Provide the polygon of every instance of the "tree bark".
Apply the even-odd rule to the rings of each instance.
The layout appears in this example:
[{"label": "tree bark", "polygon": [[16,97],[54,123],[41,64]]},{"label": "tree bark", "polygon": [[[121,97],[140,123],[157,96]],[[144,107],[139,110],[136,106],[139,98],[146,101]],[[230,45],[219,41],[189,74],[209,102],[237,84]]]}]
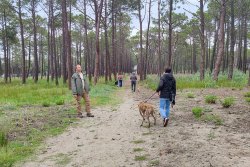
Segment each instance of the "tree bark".
[{"label": "tree bark", "polygon": [[230,57],[229,61],[228,74],[228,79],[231,80],[233,76],[234,60],[234,54],[235,38],[235,32],[234,17],[234,0],[231,0],[230,3],[231,17],[231,21],[230,25],[231,23],[230,29],[231,27],[230,34]]},{"label": "tree bark", "polygon": [[161,10],[161,0],[158,0],[158,48],[159,62],[159,73],[158,71],[159,76],[160,76],[162,72],[162,69],[161,64],[162,66],[161,57],[161,12],[160,14]]},{"label": "tree bark", "polygon": [[99,65],[100,57],[100,51],[99,40],[100,24],[102,12],[103,6],[103,0],[100,1],[100,3],[99,5],[97,0],[94,0],[95,8],[95,23],[96,33],[95,31],[96,35],[96,49],[95,62],[94,79],[94,84],[96,85],[98,80],[99,74],[99,69],[100,63]]},{"label": "tree bark", "polygon": [[115,43],[116,35],[116,19],[115,4],[115,0],[112,0],[112,51],[113,71],[114,79],[117,80],[116,59],[116,47]]},{"label": "tree bark", "polygon": [[247,16],[245,16],[244,21],[244,44],[243,49],[244,47],[243,55],[243,59],[242,64],[243,68],[242,68],[244,73],[248,72],[247,71],[247,53],[248,47],[247,49],[248,41],[247,36],[248,32],[247,21]]},{"label": "tree bark", "polygon": [[143,79],[145,80],[147,75],[147,71],[148,57],[149,43],[149,33],[150,29],[151,15],[151,0],[149,0],[149,5],[148,18],[149,16],[148,20],[148,23],[146,37],[146,52],[145,57],[144,68],[144,72],[143,77],[144,77]]},{"label": "tree bark", "polygon": [[109,77],[109,80],[111,80],[110,69],[110,56],[109,49],[108,36],[108,32],[107,28],[108,30],[107,22],[108,14],[108,10],[107,6],[108,6],[107,0],[105,0],[105,15],[104,20],[105,18],[104,22],[105,26],[104,24],[105,34],[105,48],[106,54],[105,69],[105,82],[107,83]]},{"label": "tree bark", "polygon": [[37,47],[37,31],[36,20],[35,9],[36,7],[35,0],[32,0],[31,3],[32,20],[33,24],[33,36],[34,34],[33,38],[34,42],[33,40],[34,44],[34,80],[36,84],[38,82],[39,66],[38,62]]},{"label": "tree bark", "polygon": [[201,51],[201,55],[200,70],[200,79],[201,81],[204,80],[205,70],[205,30],[204,26],[205,28],[204,13],[204,5],[203,0],[200,0],[200,27],[201,27],[200,31],[200,35]]},{"label": "tree bark", "polygon": [[217,81],[218,79],[222,57],[224,54],[224,26],[225,16],[226,4],[226,0],[221,0],[221,4],[220,19],[220,27],[218,37],[219,42],[217,58],[216,60],[214,72],[213,79]]},{"label": "tree bark", "polygon": [[21,4],[21,0],[18,0],[18,13],[19,19],[21,38],[22,55],[22,84],[25,84],[26,82],[26,72],[25,57],[25,51],[24,36],[23,26],[22,15]]},{"label": "tree bark", "polygon": [[140,65],[139,63],[140,67],[139,69],[140,73],[139,71],[140,75],[140,80],[143,80],[144,78],[143,74],[144,68],[143,68],[144,66],[143,55],[142,51],[143,53],[142,40],[142,24],[143,20],[142,22],[141,7],[141,0],[138,0],[138,7],[139,21],[140,31],[139,29],[140,33]]},{"label": "tree bark", "polygon": [[168,47],[168,52],[169,56],[168,57],[168,61],[167,66],[170,67],[172,66],[172,29],[173,31],[172,24],[172,20],[173,4],[173,0],[170,0],[169,3],[169,24],[168,22],[169,26],[169,38],[168,36],[169,40]]},{"label": "tree bark", "polygon": [[67,12],[66,4],[66,0],[61,0],[62,14],[62,21],[63,37],[63,48],[62,61],[62,65],[63,81],[64,85],[67,81],[67,60],[68,54],[67,56],[68,50],[68,46],[67,48],[68,43],[67,41],[68,35],[67,31],[68,31]]}]

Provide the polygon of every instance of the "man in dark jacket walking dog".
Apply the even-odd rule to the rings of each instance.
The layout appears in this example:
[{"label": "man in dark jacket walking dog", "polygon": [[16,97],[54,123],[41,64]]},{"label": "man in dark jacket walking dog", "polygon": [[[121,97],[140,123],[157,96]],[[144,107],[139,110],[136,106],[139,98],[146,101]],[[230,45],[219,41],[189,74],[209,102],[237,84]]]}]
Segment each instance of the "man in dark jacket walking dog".
[{"label": "man in dark jacket walking dog", "polygon": [[71,81],[72,93],[75,99],[76,99],[77,110],[78,116],[76,117],[83,118],[82,112],[81,109],[81,98],[83,98],[85,102],[85,106],[87,114],[87,117],[93,117],[95,116],[91,114],[90,110],[90,106],[89,91],[90,90],[89,85],[86,78],[83,74],[82,72],[81,65],[77,64],[79,65],[76,65],[76,71],[72,76]]},{"label": "man in dark jacket walking dog", "polygon": [[161,116],[163,119],[163,123],[164,127],[166,127],[168,123],[169,119],[170,109],[170,103],[173,105],[175,105],[176,86],[176,81],[171,72],[171,68],[167,68],[166,67],[165,72],[161,78],[157,89],[156,92],[158,92],[158,93],[160,97],[160,112]]}]

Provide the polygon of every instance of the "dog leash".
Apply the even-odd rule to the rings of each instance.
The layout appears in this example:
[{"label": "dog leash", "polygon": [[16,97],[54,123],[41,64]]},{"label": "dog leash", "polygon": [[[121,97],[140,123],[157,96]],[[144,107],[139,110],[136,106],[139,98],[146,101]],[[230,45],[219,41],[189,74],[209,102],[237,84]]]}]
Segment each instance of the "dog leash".
[{"label": "dog leash", "polygon": [[143,101],[144,102],[146,102],[152,98],[157,92],[154,92],[148,99]]}]

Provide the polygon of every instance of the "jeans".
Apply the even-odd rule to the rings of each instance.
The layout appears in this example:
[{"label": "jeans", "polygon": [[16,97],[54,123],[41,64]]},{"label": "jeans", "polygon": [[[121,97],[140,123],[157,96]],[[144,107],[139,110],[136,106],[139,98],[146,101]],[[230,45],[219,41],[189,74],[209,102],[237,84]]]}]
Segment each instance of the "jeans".
[{"label": "jeans", "polygon": [[165,98],[160,98],[160,113],[162,118],[164,119],[165,118],[169,118],[170,110],[170,100]]},{"label": "jeans", "polygon": [[131,87],[133,92],[135,92],[136,88],[136,81],[131,81]]},{"label": "jeans", "polygon": [[118,87],[122,87],[122,80],[118,80]]}]

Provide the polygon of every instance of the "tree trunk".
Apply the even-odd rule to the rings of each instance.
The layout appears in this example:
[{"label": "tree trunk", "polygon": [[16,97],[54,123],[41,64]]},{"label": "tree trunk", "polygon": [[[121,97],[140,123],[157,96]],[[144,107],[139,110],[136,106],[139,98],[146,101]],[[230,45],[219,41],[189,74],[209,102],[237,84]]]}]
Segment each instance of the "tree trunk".
[{"label": "tree trunk", "polygon": [[250,63],[248,66],[249,77],[248,82],[248,86],[250,86]]},{"label": "tree trunk", "polygon": [[161,63],[162,65],[161,58],[161,12],[160,14],[161,10],[161,0],[158,0],[158,48],[159,62],[159,73],[158,71],[159,76],[161,76],[162,70]]},{"label": "tree trunk", "polygon": [[196,46],[194,38],[193,41],[193,62],[192,60],[193,64],[192,62],[193,70],[193,72],[196,73],[197,72],[197,68],[196,57]]},{"label": "tree trunk", "polygon": [[2,36],[3,45],[4,55],[4,78],[6,84],[8,81],[8,62],[7,51],[6,47],[7,49],[7,40],[6,35],[7,37],[6,22],[6,13],[4,8],[4,14],[2,19],[2,23],[3,31],[4,32]]},{"label": "tree trunk", "polygon": [[149,16],[148,23],[146,37],[146,52],[144,66],[144,75],[143,73],[144,78],[143,79],[145,80],[147,75],[147,71],[148,57],[149,43],[149,32],[150,28],[151,16],[151,0],[149,0],[149,5],[148,18]]},{"label": "tree trunk", "polygon": [[62,26],[63,36],[62,34],[63,38],[63,44],[62,48],[63,46],[62,61],[62,67],[63,79],[63,83],[65,84],[67,80],[67,60],[68,54],[67,56],[68,50],[68,46],[67,48],[68,43],[67,41],[68,35],[67,31],[68,31],[67,12],[66,4],[66,0],[61,0],[62,16]]},{"label": "tree trunk", "polygon": [[212,74],[214,66],[214,61],[216,52],[216,48],[218,39],[218,35],[220,24],[217,20],[217,17],[215,20],[215,26],[217,21],[218,27],[219,28],[216,28],[214,35],[214,40],[213,44],[214,42],[213,48],[211,60],[210,65],[210,71]]},{"label": "tree trunk", "polygon": [[242,35],[243,37],[242,32],[243,34],[242,29],[242,20],[238,21],[240,22],[239,25],[239,38],[238,53],[237,64],[237,68],[240,70],[242,70]]},{"label": "tree trunk", "polygon": [[34,80],[36,84],[38,82],[39,66],[38,62],[37,47],[37,31],[36,20],[35,9],[36,7],[35,0],[32,0],[31,3],[32,20],[33,24],[33,32],[34,34],[33,38],[34,42],[33,40],[34,44]]},{"label": "tree trunk", "polygon": [[52,40],[51,39],[52,44],[51,42],[52,45],[51,45],[53,52],[52,51],[53,55],[54,69],[55,79],[56,85],[59,85],[58,78],[58,74],[57,59],[56,48],[55,31],[55,27],[54,23],[55,25],[54,9],[54,0],[51,0],[51,24],[52,22],[51,26],[52,36],[51,34]]},{"label": "tree trunk", "polygon": [[225,16],[226,4],[226,0],[221,0],[221,4],[220,21],[220,27],[218,37],[219,42],[217,58],[215,65],[214,73],[213,78],[213,79],[217,81],[218,79],[222,57],[224,54],[224,24]]},{"label": "tree trunk", "polygon": [[201,26],[200,32],[201,30],[200,34],[201,50],[201,55],[200,70],[200,79],[201,81],[204,80],[205,70],[205,32],[204,25],[205,27],[204,14],[204,5],[203,0],[200,0],[200,28]]},{"label": "tree trunk", "polygon": [[21,38],[22,54],[22,84],[25,84],[26,82],[26,72],[25,57],[25,50],[24,37],[23,24],[22,17],[21,4],[21,0],[18,0],[18,13],[19,19]]},{"label": "tree trunk", "polygon": [[169,56],[168,57],[168,61],[167,66],[170,67],[172,66],[172,29],[173,31],[172,24],[172,20],[173,4],[173,0],[170,0],[169,3],[169,38],[168,36],[169,40],[168,47],[168,52]]},{"label": "tree trunk", "polygon": [[108,5],[107,0],[105,0],[105,15],[104,20],[105,18],[104,22],[105,26],[104,24],[105,34],[105,48],[106,54],[105,69],[105,81],[107,84],[108,78],[108,76],[111,81],[110,68],[110,56],[109,49],[108,36],[108,32],[107,28],[108,30],[107,23],[108,13],[107,9],[108,11],[107,7]]},{"label": "tree trunk", "polygon": [[28,59],[28,64],[27,77],[28,78],[30,73],[31,59],[31,45],[29,40],[29,46]]},{"label": "tree trunk", "polygon": [[247,71],[247,54],[248,46],[247,48],[248,41],[247,36],[248,36],[247,21],[247,16],[245,16],[244,21],[244,44],[243,49],[244,47],[243,59],[242,64],[243,68],[242,68],[244,73],[248,72]]},{"label": "tree trunk", "polygon": [[103,0],[100,1],[100,3],[99,5],[97,0],[94,1],[95,7],[95,23],[96,33],[95,31],[96,35],[96,49],[95,62],[94,79],[94,83],[96,86],[98,79],[99,75],[99,71],[100,51],[99,40],[100,24],[101,19],[103,4]]},{"label": "tree trunk", "polygon": [[230,35],[231,39],[230,37],[231,40],[230,45],[230,57],[229,61],[228,74],[228,79],[231,80],[233,76],[234,60],[234,54],[235,38],[235,32],[234,17],[234,0],[231,0],[230,2],[231,18],[231,24],[230,28],[231,27]]},{"label": "tree trunk", "polygon": [[112,0],[112,55],[113,61],[112,59],[113,63],[113,71],[114,79],[117,80],[116,59],[116,47],[115,43],[116,35],[116,19],[115,4],[115,0]]},{"label": "tree trunk", "polygon": [[89,59],[90,60],[89,43],[88,38],[87,20],[87,16],[86,11],[87,13],[86,9],[87,11],[87,3],[86,1],[88,0],[84,0],[84,29],[85,41],[84,52],[86,59],[85,65],[86,67],[86,72],[89,77],[90,82],[91,80],[91,74],[90,63]]},{"label": "tree trunk", "polygon": [[144,78],[143,74],[144,68],[143,68],[144,66],[143,55],[142,51],[143,53],[142,42],[142,24],[143,20],[142,22],[141,7],[141,0],[138,0],[138,11],[139,17],[140,31],[139,29],[140,33],[140,65],[139,63],[140,67],[139,69],[140,73],[140,80],[143,80]]}]

